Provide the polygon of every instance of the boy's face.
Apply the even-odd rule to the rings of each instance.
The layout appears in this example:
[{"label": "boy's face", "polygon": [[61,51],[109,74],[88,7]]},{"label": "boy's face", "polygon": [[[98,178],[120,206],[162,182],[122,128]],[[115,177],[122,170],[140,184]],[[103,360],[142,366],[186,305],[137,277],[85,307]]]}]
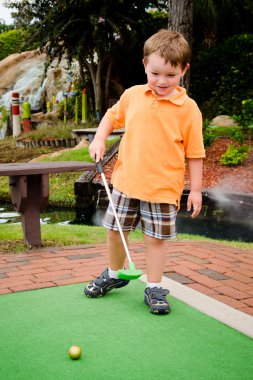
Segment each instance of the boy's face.
[{"label": "boy's face", "polygon": [[146,63],[143,61],[144,66],[147,77],[147,81],[149,85],[155,92],[159,97],[167,97],[174,94],[175,87],[179,85],[180,80],[186,72],[189,66],[189,63],[183,71],[181,66],[172,66],[170,62],[165,63],[165,60],[157,53],[152,53],[147,59]]}]

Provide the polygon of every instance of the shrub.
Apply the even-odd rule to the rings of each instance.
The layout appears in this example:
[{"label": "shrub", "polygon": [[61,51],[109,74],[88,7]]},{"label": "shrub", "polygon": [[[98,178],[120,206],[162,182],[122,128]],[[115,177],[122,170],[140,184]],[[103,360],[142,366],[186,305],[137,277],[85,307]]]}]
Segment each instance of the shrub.
[{"label": "shrub", "polygon": [[37,128],[37,129],[23,134],[22,137],[27,138],[34,140],[46,139],[47,138],[64,138],[66,139],[71,138],[71,133],[72,129],[76,128],[76,124],[72,123],[73,124],[69,123],[65,124],[62,122],[58,122],[54,124],[41,123]]},{"label": "shrub", "polygon": [[0,34],[0,60],[1,60],[14,53],[19,53],[23,44],[25,40],[25,36],[23,31],[19,29],[13,29]]},{"label": "shrub", "polygon": [[241,164],[248,156],[250,148],[246,145],[239,146],[239,147],[232,144],[228,147],[226,151],[221,157],[220,162],[222,165],[229,166],[237,166]]},{"label": "shrub", "polygon": [[205,129],[207,130],[204,130],[203,135],[204,146],[206,147],[210,147],[214,141],[217,137],[217,133],[216,135],[215,131],[209,129]]},{"label": "shrub", "polygon": [[247,127],[251,124],[253,123],[253,98],[249,99],[247,99],[242,101],[242,112],[240,118],[240,123],[243,127]]},{"label": "shrub", "polygon": [[253,91],[251,83],[253,83],[253,34],[242,34],[240,35],[234,35],[212,49],[208,50],[202,50],[196,55],[192,57],[191,74],[191,84],[190,88],[192,97],[197,101],[205,117],[213,118],[215,116],[223,114],[232,115],[242,115],[242,99],[253,99]]}]

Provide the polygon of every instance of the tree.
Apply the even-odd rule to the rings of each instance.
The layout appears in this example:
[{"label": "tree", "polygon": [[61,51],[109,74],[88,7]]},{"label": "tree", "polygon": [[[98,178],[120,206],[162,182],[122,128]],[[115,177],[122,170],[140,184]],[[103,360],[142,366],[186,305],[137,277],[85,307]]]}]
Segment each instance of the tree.
[{"label": "tree", "polygon": [[193,0],[180,0],[176,1],[170,0],[168,2],[168,28],[182,33],[188,42],[191,47],[192,39],[193,16]]},{"label": "tree", "polygon": [[145,38],[145,26],[152,22],[152,16],[148,11],[148,7],[152,6],[161,9],[167,1],[129,0],[72,0],[68,1],[62,0],[23,0],[19,1],[10,1],[8,5],[18,11],[14,15],[17,25],[27,29],[29,43],[38,41],[40,49],[46,48],[49,64],[56,56],[60,61],[64,53],[70,62],[75,58],[79,61],[80,74],[83,84],[87,81],[85,70],[87,71],[92,82],[95,101],[95,109],[101,116],[107,106],[104,94],[109,93],[108,89],[113,65],[122,49],[129,49],[130,46],[137,45]]},{"label": "tree", "polygon": [[[168,2],[168,28],[178,32],[182,34],[185,38],[189,44],[190,48],[192,44],[192,38],[193,16],[193,0],[180,0],[176,1],[170,0]],[[190,70],[188,70],[186,74],[182,80],[182,85],[187,89],[189,88],[190,76]]]}]

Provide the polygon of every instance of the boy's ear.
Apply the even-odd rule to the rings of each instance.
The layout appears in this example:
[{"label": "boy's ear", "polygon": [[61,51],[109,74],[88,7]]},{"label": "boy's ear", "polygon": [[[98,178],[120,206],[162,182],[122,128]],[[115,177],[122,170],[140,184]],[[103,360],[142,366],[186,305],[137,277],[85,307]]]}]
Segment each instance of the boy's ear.
[{"label": "boy's ear", "polygon": [[142,64],[143,62],[145,73],[146,71],[146,66],[145,61],[146,60],[142,59]]},{"label": "boy's ear", "polygon": [[182,73],[182,78],[184,76],[188,69],[189,69],[190,65],[191,64],[187,63]]}]

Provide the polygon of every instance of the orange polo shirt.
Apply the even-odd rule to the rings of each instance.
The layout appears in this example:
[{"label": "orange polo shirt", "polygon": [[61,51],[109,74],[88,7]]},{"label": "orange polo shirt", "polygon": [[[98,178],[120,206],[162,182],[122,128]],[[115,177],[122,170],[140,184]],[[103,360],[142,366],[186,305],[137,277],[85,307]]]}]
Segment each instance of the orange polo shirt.
[{"label": "orange polo shirt", "polygon": [[180,199],[184,184],[185,158],[201,158],[205,157],[202,134],[202,115],[194,100],[188,97],[184,88],[177,87],[178,93],[170,98],[159,98],[147,84],[134,86],[125,91],[118,102],[111,108],[106,113],[115,129],[125,128],[125,132],[122,138],[119,148],[118,159],[115,165],[112,177],[112,183],[115,188],[130,197],[150,202],[175,204],[179,206]]}]

